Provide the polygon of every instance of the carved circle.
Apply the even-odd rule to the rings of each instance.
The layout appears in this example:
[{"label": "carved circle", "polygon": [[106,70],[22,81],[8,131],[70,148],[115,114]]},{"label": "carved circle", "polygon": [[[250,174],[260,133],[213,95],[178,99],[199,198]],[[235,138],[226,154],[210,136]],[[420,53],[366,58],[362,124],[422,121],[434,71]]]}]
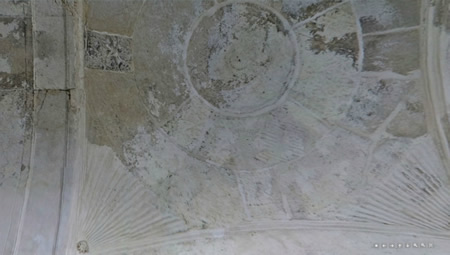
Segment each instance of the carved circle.
[{"label": "carved circle", "polygon": [[85,254],[89,252],[89,247],[87,241],[83,240],[77,243],[77,251],[81,254]]},{"label": "carved circle", "polygon": [[209,106],[225,115],[236,116],[246,116],[259,114],[275,108],[293,84],[298,73],[298,54],[296,37],[287,20],[273,9],[253,2],[237,2],[233,1],[217,5],[210,9],[196,21],[192,30],[189,34],[184,54],[184,66],[186,77],[194,92],[204,100]]}]

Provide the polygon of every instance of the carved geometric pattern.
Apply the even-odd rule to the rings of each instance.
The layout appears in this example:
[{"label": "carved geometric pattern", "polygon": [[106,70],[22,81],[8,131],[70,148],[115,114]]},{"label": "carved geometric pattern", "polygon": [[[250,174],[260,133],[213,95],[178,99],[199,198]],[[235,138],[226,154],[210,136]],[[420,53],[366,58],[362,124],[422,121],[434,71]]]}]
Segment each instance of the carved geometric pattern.
[{"label": "carved geometric pattern", "polygon": [[424,230],[442,232],[450,231],[450,191],[443,166],[441,165],[438,152],[430,139],[421,139],[420,143],[416,144],[408,151],[403,156],[399,164],[392,166],[389,170],[391,173],[384,177],[384,179],[373,188],[368,190],[361,198],[357,206],[353,206],[347,215],[351,215],[350,220],[354,221],[378,223],[386,225],[392,225],[412,227]]},{"label": "carved geometric pattern", "polygon": [[184,221],[169,214],[162,213],[152,203],[153,194],[133,176],[126,169],[119,160],[109,148],[89,145],[87,149],[88,160],[79,198],[77,222],[78,226],[77,241],[85,241],[89,248],[89,252],[93,254],[102,254],[108,251],[119,249],[123,244],[138,243],[144,243],[154,239],[186,230]]},{"label": "carved geometric pattern", "polygon": [[[368,68],[360,65],[380,55],[375,49],[373,55],[364,44],[361,28],[356,26],[352,7],[353,1],[347,1],[328,12],[290,27],[271,9],[250,1],[230,1],[223,3],[216,1],[214,6],[197,20],[179,22],[194,25],[189,31],[187,27],[178,27],[168,34],[160,33],[151,34],[160,48],[147,44],[147,25],[154,15],[148,14],[133,37],[137,71],[136,83],[142,94],[151,115],[161,124],[167,136],[190,155],[210,164],[232,168],[235,172],[248,218],[262,220],[249,223],[235,222],[236,226],[227,226],[217,234],[269,229],[314,229],[355,230],[368,233],[380,230],[393,234],[396,228],[411,229],[448,237],[450,232],[450,188],[440,154],[430,136],[410,139],[404,136],[406,152],[397,159],[382,166],[384,173],[365,180],[368,184],[357,186],[358,192],[350,193],[338,216],[339,222],[304,220],[291,220],[289,205],[276,174],[269,167],[306,156],[328,128],[315,118],[322,119],[329,125],[339,121],[360,82],[357,78],[348,79],[348,70],[336,68],[344,66],[349,67],[355,76],[361,71],[387,73],[393,79],[409,79],[413,76],[403,76],[419,67],[418,61],[410,61],[409,70],[391,69],[390,60],[379,66]],[[188,230],[183,220],[160,211],[151,200],[156,196],[123,166],[109,149],[90,145],[88,151],[89,159],[80,191],[78,249],[96,254],[109,254],[128,247],[135,249],[161,242],[185,241],[215,234],[216,229]],[[298,46],[311,55],[304,67],[305,71],[286,100],[284,89],[291,88],[290,79],[284,81],[285,75],[281,75],[284,88],[275,91],[264,71],[271,57],[259,59],[260,54],[251,52],[249,59],[241,59],[250,38],[265,35],[264,31],[253,34],[253,20],[260,21],[259,11],[276,22],[265,30],[275,34],[297,32],[301,41],[285,54],[294,57]],[[387,110],[370,134],[347,126],[349,131],[373,141],[375,150],[385,137],[394,138],[382,132],[402,108],[397,106],[400,99],[392,98],[392,108]],[[242,18],[226,35],[226,44],[215,44],[214,28],[219,31],[224,28],[219,26],[209,29],[211,25],[224,25],[229,17],[252,17],[251,21]],[[334,152],[332,146],[321,146],[323,157],[331,169],[339,167],[330,155]],[[361,176],[371,175],[372,153],[361,150],[361,160],[367,154],[367,167]],[[372,120],[374,113],[368,103],[360,107],[360,114]],[[339,15],[353,28],[335,32]],[[393,32],[386,35],[373,34],[365,36],[366,42],[392,36]],[[330,188],[336,181],[335,177],[324,178],[311,169]],[[278,71],[278,60],[284,66],[297,66],[294,60],[287,63],[282,58],[275,61]],[[216,47],[209,47],[218,50],[209,56],[204,50],[210,42]],[[359,155],[346,147],[357,147],[351,144],[341,147],[355,158]],[[342,164],[347,169],[358,169],[349,159]],[[303,107],[311,110],[315,119],[308,121]],[[417,38],[418,31],[407,28],[408,37]],[[326,42],[324,30],[337,34]],[[377,102],[376,93],[369,94],[367,102]],[[87,63],[90,68],[113,70],[98,65]],[[416,52],[419,44],[413,39],[411,48]],[[395,43],[409,53],[411,49],[402,46],[403,40]],[[343,50],[344,41],[352,47],[349,52]],[[260,65],[254,71],[246,61]],[[168,67],[162,72],[159,68],[165,60]],[[187,30],[184,43],[178,36],[183,33]],[[235,68],[229,73],[224,71],[227,65]],[[277,57],[275,45],[269,52]],[[340,72],[342,82],[333,75]],[[153,58],[154,54],[161,54],[161,59]],[[331,176],[329,171],[324,171],[323,176]],[[323,189],[323,185],[316,185],[316,190]],[[131,64],[126,69],[118,71],[131,71]],[[392,65],[401,69],[407,65]],[[126,37],[123,44],[130,46]],[[362,49],[366,55],[357,55]],[[255,86],[262,83],[268,88]],[[337,194],[337,189],[331,188],[333,193]],[[257,51],[256,43],[251,49]],[[322,64],[329,63],[325,70]],[[253,98],[256,91],[261,94]],[[378,83],[385,87],[385,81]],[[248,85],[254,85],[253,92]],[[91,39],[89,46],[95,45]],[[252,84],[248,80],[259,81]]]},{"label": "carved geometric pattern", "polygon": [[271,217],[281,219],[286,219],[288,213],[283,210],[282,195],[277,184],[275,179],[273,178],[271,170],[268,169],[260,171],[238,171],[238,179],[242,187],[244,200],[251,218],[262,218]]}]

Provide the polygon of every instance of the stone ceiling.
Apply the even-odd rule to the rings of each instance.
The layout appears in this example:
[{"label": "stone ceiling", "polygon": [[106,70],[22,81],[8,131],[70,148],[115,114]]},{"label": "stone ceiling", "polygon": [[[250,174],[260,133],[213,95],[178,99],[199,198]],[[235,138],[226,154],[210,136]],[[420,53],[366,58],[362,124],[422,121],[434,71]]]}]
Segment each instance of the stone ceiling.
[{"label": "stone ceiling", "polygon": [[0,4],[0,199],[6,206],[0,207],[0,254],[290,254],[448,254],[450,234],[450,121],[450,46],[450,3],[446,0],[128,0],[2,0]]}]

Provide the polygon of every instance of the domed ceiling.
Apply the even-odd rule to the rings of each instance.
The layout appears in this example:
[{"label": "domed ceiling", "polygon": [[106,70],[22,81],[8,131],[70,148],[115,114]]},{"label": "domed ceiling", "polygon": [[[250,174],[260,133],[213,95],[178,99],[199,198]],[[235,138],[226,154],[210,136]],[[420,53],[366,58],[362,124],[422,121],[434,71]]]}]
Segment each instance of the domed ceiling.
[{"label": "domed ceiling", "polygon": [[[116,14],[110,10],[102,12],[103,1],[88,1],[87,71],[86,78],[89,151],[88,171],[120,172],[120,178],[128,178],[149,195],[130,198],[128,210],[146,201],[155,206],[159,219],[174,222],[163,226],[146,218],[151,216],[129,215],[145,234],[135,235],[132,226],[114,229],[117,219],[111,216],[97,224],[88,220],[85,229],[81,227],[81,238],[91,244],[93,250],[101,251],[115,240],[134,243],[145,246],[154,238],[162,238],[163,247],[174,236],[190,239],[181,249],[193,249],[191,254],[206,254],[207,248],[228,246],[237,231],[246,238],[255,233],[265,240],[266,231],[297,232],[304,228],[346,230],[368,233],[390,229],[405,234],[412,228],[423,231],[448,233],[449,205],[448,180],[439,152],[426,123],[427,90],[420,61],[421,1],[346,1],[336,0],[314,1],[190,1],[151,1],[117,4],[116,11],[125,10],[130,13],[122,21],[104,25]],[[118,50],[105,61],[113,64],[99,67],[96,47]],[[224,240],[206,244],[194,242],[191,232],[211,238],[225,236]],[[112,166],[99,154],[115,153],[117,165]],[[129,196],[123,183],[110,198]],[[116,177],[112,176],[99,200],[108,195]],[[154,254],[179,254],[174,250],[163,248]],[[226,248],[223,254],[241,254],[233,248]],[[256,252],[257,244],[249,244],[247,252]],[[97,206],[86,207],[90,214]],[[126,58],[119,57],[122,52],[129,52]],[[121,164],[125,171],[113,170]],[[102,228],[111,228],[111,232],[102,232]],[[115,210],[121,210],[123,205],[117,204]],[[105,200],[105,208],[112,206]],[[299,252],[306,248],[299,244]],[[127,71],[120,66],[131,66]]]},{"label": "domed ceiling", "polygon": [[[450,247],[450,155],[449,148],[450,128],[448,117],[450,103],[448,37],[447,21],[449,3],[445,1],[393,0],[132,0],[122,1],[88,0],[83,2],[64,2],[67,16],[76,17],[78,38],[82,51],[73,51],[76,78],[70,75],[71,66],[65,67],[76,86],[66,98],[69,124],[68,156],[73,168],[61,187],[70,186],[62,193],[59,229],[67,240],[67,254],[389,254],[444,254]],[[50,91],[33,99],[43,103],[54,95]],[[2,60],[2,27],[0,22],[0,65]],[[45,64],[47,56],[33,56]],[[0,68],[0,87],[4,72]]]}]

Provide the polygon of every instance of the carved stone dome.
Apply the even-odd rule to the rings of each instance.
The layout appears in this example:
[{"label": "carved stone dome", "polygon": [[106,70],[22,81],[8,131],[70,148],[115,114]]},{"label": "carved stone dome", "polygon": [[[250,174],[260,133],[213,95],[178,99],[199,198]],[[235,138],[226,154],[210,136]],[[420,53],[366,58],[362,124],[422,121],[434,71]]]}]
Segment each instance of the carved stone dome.
[{"label": "carved stone dome", "polygon": [[334,254],[447,254],[450,249],[450,121],[450,31],[450,0],[68,0],[0,0],[0,202],[0,254],[76,255],[211,254]]}]

